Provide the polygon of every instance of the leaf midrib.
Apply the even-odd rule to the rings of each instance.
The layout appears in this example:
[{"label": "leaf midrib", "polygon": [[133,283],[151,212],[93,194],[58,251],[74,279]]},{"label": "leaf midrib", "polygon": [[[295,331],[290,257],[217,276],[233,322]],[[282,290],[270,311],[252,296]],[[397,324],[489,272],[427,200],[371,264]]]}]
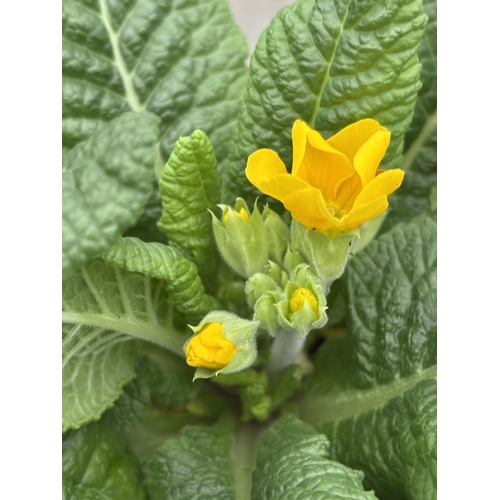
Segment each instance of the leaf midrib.
[{"label": "leaf midrib", "polygon": [[106,0],[99,0],[101,15],[104,25],[109,37],[112,48],[115,61],[113,61],[120,74],[124,85],[126,95],[126,99],[132,110],[136,112],[143,110],[144,106],[141,104],[132,82],[132,76],[129,72],[126,66],[120,50],[118,35],[114,31],[111,24],[111,19]]},{"label": "leaf midrib", "polygon": [[151,342],[155,343],[171,351],[180,356],[184,357],[183,346],[186,340],[184,336],[172,331],[168,331],[167,328],[160,325],[155,325],[127,316],[114,317],[103,314],[95,314],[72,312],[66,311],[62,313],[62,323],[80,324],[117,331]]},{"label": "leaf midrib", "polygon": [[415,386],[422,381],[437,378],[437,366],[421,370],[410,376],[403,379],[397,379],[390,383],[365,390],[348,390],[332,396],[325,394],[307,394],[300,398],[298,404],[301,418],[306,422],[315,425],[327,422],[332,422],[348,418],[356,417],[370,410],[381,407],[390,400],[401,395]]}]

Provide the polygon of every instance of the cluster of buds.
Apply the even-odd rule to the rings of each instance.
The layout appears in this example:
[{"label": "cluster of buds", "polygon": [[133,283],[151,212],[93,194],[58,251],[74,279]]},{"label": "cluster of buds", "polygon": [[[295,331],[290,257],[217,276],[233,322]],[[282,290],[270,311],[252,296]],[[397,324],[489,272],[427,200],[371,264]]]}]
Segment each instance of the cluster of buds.
[{"label": "cluster of buds", "polygon": [[242,198],[238,198],[234,207],[219,205],[222,211],[221,220],[212,214],[215,239],[220,252],[231,269],[246,279],[245,290],[247,301],[254,311],[252,322],[225,311],[215,311],[208,314],[197,327],[192,327],[194,334],[185,345],[187,364],[197,368],[195,378],[207,378],[219,374],[232,374],[250,367],[255,361],[257,354],[256,334],[260,326],[272,336],[283,336],[276,344],[295,345],[291,351],[295,352],[311,330],[323,327],[327,323],[326,299],[331,283],[342,274],[354,243],[360,237],[357,228],[334,236],[310,229],[293,219],[290,228],[280,216],[267,206],[261,214],[256,203],[252,211]]}]

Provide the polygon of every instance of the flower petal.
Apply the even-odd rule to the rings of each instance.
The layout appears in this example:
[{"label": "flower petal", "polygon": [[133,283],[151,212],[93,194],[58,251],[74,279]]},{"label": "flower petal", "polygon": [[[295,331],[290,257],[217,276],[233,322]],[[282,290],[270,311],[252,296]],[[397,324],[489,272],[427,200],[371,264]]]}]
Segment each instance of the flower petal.
[{"label": "flower petal", "polygon": [[386,128],[380,125],[376,120],[370,119],[363,119],[346,127],[326,141],[329,145],[345,154],[350,161],[354,164],[354,159],[356,154],[365,143],[375,134],[380,131],[390,132]]},{"label": "flower petal", "polygon": [[307,135],[306,137],[308,127],[306,123],[301,120],[296,120],[292,128],[293,159],[292,166],[292,175],[296,175],[299,168],[301,164],[305,151],[307,139]]},{"label": "flower petal", "polygon": [[404,171],[400,169],[395,169],[391,170],[386,170],[378,175],[364,187],[356,199],[353,206],[353,210],[367,204],[383,195],[387,196],[395,190],[400,187],[401,184],[404,177]]},{"label": "flower petal", "polygon": [[388,207],[387,196],[383,195],[375,199],[364,205],[354,208],[345,216],[341,219],[338,228],[341,229],[346,230],[358,227],[363,223],[368,221],[385,211]]},{"label": "flower petal", "polygon": [[327,203],[333,203],[339,186],[346,179],[353,175],[354,169],[345,155],[331,147],[323,138],[320,133],[310,128],[303,121],[296,121],[292,130],[293,148],[293,162],[292,175],[296,176],[321,191]]},{"label": "flower petal", "polygon": [[328,210],[324,199],[320,190],[312,187],[304,181],[289,174],[277,176],[259,185],[259,189],[264,193],[277,199],[283,203],[286,209],[290,211],[293,218],[300,222],[308,228],[325,229],[331,227],[335,220]]},{"label": "flower petal", "polygon": [[391,133],[385,130],[383,131],[378,131],[368,139],[355,155],[353,163],[356,170],[360,176],[363,186],[365,186],[374,179],[379,165],[386,152],[389,145]]},{"label": "flower petal", "polygon": [[250,155],[247,161],[245,172],[248,179],[253,185],[260,189],[259,185],[279,175],[286,174],[287,172],[285,165],[276,152],[269,149],[259,149]]}]

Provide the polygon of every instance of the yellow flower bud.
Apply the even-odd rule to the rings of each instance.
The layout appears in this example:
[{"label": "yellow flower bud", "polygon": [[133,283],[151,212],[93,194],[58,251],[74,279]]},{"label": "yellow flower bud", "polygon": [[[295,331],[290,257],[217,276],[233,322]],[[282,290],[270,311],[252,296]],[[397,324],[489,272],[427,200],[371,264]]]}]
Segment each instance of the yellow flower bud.
[{"label": "yellow flower bud", "polygon": [[223,336],[223,325],[220,323],[206,323],[198,334],[193,337],[186,346],[186,361],[188,365],[195,367],[202,367],[214,369],[220,369],[225,367],[230,362],[237,350],[234,344]]},{"label": "yellow flower bud", "polygon": [[314,294],[309,290],[305,288],[298,288],[292,295],[289,301],[289,309],[290,307],[289,319],[291,319],[294,313],[299,311],[303,308],[306,301],[309,305],[317,318],[319,318],[319,308],[318,301]]},{"label": "yellow flower bud", "polygon": [[[250,217],[248,213],[245,209],[246,208],[242,208],[238,211],[235,210],[232,212],[243,220],[248,223],[250,222]],[[223,218],[224,224],[227,224],[227,220],[229,215],[229,208],[224,215]]]}]

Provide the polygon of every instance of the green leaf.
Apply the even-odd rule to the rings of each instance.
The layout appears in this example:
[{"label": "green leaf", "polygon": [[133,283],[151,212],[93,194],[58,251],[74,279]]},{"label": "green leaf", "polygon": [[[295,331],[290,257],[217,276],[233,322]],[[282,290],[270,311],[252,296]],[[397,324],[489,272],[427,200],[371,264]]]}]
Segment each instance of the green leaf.
[{"label": "green leaf", "polygon": [[168,294],[164,282],[141,274],[127,272],[95,259],[65,282],[63,293],[63,430],[79,427],[83,424],[96,419],[119,397],[122,387],[135,376],[134,365],[135,349],[133,339],[138,338],[156,343],[183,356],[182,346],[188,336],[177,332],[172,326],[169,314]]},{"label": "green leaf", "polygon": [[247,53],[247,46],[243,36],[232,18],[226,0],[161,0],[155,1],[143,0],[118,2],[110,0],[63,0],[63,145],[70,148],[84,139],[101,124],[128,110],[149,110],[161,118],[160,137],[162,156],[167,159],[179,135],[188,135],[198,128],[203,128],[213,143],[219,160],[225,157],[247,76],[247,70],[244,63]]},{"label": "green leaf", "polygon": [[371,243],[365,250],[353,257],[347,272],[347,316],[348,338],[352,344],[353,356],[353,379],[357,387],[365,388],[407,377],[436,365],[437,359],[436,341],[437,329],[436,291],[437,231],[435,220],[427,217],[421,217],[406,225],[401,224]]},{"label": "green leaf", "polygon": [[422,0],[392,0],[388,2],[379,0],[302,0],[280,11],[260,38],[250,64],[250,77],[239,118],[234,141],[222,181],[222,199],[231,204],[237,195],[252,200],[258,192],[247,181],[244,174],[247,157],[258,148],[269,148],[277,152],[287,166],[291,168],[291,131],[294,121],[300,118],[326,137],[363,118],[374,118],[391,131],[391,142],[381,168],[391,168],[401,166],[404,134],[411,121],[417,93],[420,87],[419,75],[421,66],[418,61],[417,52],[427,18],[423,12]]},{"label": "green leaf", "polygon": [[437,105],[437,5],[436,0],[423,0],[425,13],[428,17],[428,23],[424,32],[418,54],[422,67],[420,78],[422,82],[422,87],[418,93],[413,120],[405,136],[405,149],[408,149],[415,141],[428,120],[436,113]]},{"label": "green leaf", "polygon": [[168,244],[168,239],[164,233],[159,230],[157,224],[161,217],[162,213],[162,204],[158,186],[158,182],[154,179],[153,184],[153,188],[147,203],[136,224],[123,234],[124,237],[135,237],[140,239],[145,242],[157,242],[165,244]]},{"label": "green leaf", "polygon": [[208,210],[214,211],[219,195],[217,164],[212,146],[207,136],[201,130],[197,130],[190,136],[179,139],[161,175],[159,185],[163,206],[162,217],[157,226],[168,236],[170,243],[179,248],[186,257],[193,261],[202,273],[214,269],[214,263],[216,256],[211,216]]},{"label": "green leaf", "polygon": [[418,94],[413,120],[405,136],[405,153],[402,166],[406,173],[402,186],[391,196],[389,214],[382,228],[382,232],[386,231],[399,222],[408,221],[420,214],[436,212],[436,208],[432,203],[432,193],[436,190],[437,174],[437,41],[436,0],[424,0],[425,12],[429,18],[418,54],[422,65],[421,79],[423,84]]},{"label": "green leaf", "polygon": [[[391,427],[395,421],[414,422],[419,427],[411,401],[426,406],[427,398],[419,395],[415,401],[413,394],[421,394],[420,388],[433,386],[436,372],[436,222],[431,218],[422,216],[407,225],[400,224],[373,241],[363,250],[352,258],[346,274],[347,334],[345,338],[327,340],[319,350],[315,360],[314,371],[298,402],[301,417],[308,423],[331,425],[319,429],[344,429],[352,455],[340,451],[345,444],[337,430],[327,432],[331,439],[331,456],[352,467],[362,469],[367,475],[366,486],[372,488],[383,497],[385,492],[390,492],[392,498],[406,498],[423,500],[432,497],[432,483],[428,481],[435,473],[431,443],[428,456],[418,450],[418,460],[411,455],[413,450],[421,449],[421,442],[432,443],[435,439],[435,427],[425,424],[421,429],[408,433],[404,429],[407,452],[400,452],[401,443],[389,439],[399,439],[397,427]],[[387,466],[387,459],[397,456],[398,466]],[[364,436],[353,437],[365,423]],[[378,438],[368,439],[371,428]],[[409,491],[426,491],[422,497]],[[347,431],[347,425],[357,426]]]},{"label": "green leaf", "polygon": [[169,294],[169,300],[176,308],[180,312],[185,315],[188,321],[196,324],[209,312],[219,307],[218,301],[213,297],[206,294],[197,271],[196,265],[186,258],[175,248],[157,243],[145,243],[136,238],[122,238],[107,254],[101,257],[106,261],[128,271],[142,273],[150,277],[165,280],[165,284]]},{"label": "green leaf", "polygon": [[121,234],[136,222],[150,194],[155,157],[154,145],[157,135],[158,118],[148,113],[127,113],[96,130],[89,138],[63,156],[63,174],[62,178],[63,194],[63,238],[62,242],[63,252],[62,258],[63,280],[80,269],[85,262],[110,248]]},{"label": "green leaf", "polygon": [[352,469],[329,459],[329,443],[327,437],[296,418],[290,416],[279,420],[262,436],[257,456],[257,466],[253,476],[252,500],[265,500],[278,499],[283,500],[332,498],[350,500],[375,499],[373,492],[365,492],[362,483],[363,473]]},{"label": "green leaf", "polygon": [[207,500],[211,499],[224,500],[236,500],[232,489],[233,479],[230,456],[232,443],[232,426],[226,420],[213,427],[200,427],[188,426],[183,429],[178,438],[169,440],[159,449],[150,463],[150,470],[146,480],[146,486],[151,500]]},{"label": "green leaf", "polygon": [[123,437],[106,422],[101,421],[83,427],[76,431],[72,431],[65,436],[62,453],[63,471],[63,499],[68,500],[139,500],[147,498],[144,489],[140,482],[140,472],[134,456],[128,449]]},{"label": "green leaf", "polygon": [[338,421],[324,425],[321,429],[330,439],[332,443],[330,457],[348,464],[352,467],[362,469],[366,477],[364,482],[366,487],[374,489],[381,498],[399,500],[406,498],[410,500],[433,500],[437,498],[437,459],[436,380],[428,380],[420,383],[400,396],[392,399],[384,405],[357,417]]},{"label": "green leaf", "polygon": [[198,395],[200,388],[200,384],[193,384],[193,380],[194,370],[187,365],[183,359],[181,366],[177,367],[168,359],[167,363],[158,364],[150,358],[146,356],[139,356],[138,361],[139,365],[138,370],[146,381],[151,394],[157,402],[166,407],[170,407],[179,409],[183,408]]}]

